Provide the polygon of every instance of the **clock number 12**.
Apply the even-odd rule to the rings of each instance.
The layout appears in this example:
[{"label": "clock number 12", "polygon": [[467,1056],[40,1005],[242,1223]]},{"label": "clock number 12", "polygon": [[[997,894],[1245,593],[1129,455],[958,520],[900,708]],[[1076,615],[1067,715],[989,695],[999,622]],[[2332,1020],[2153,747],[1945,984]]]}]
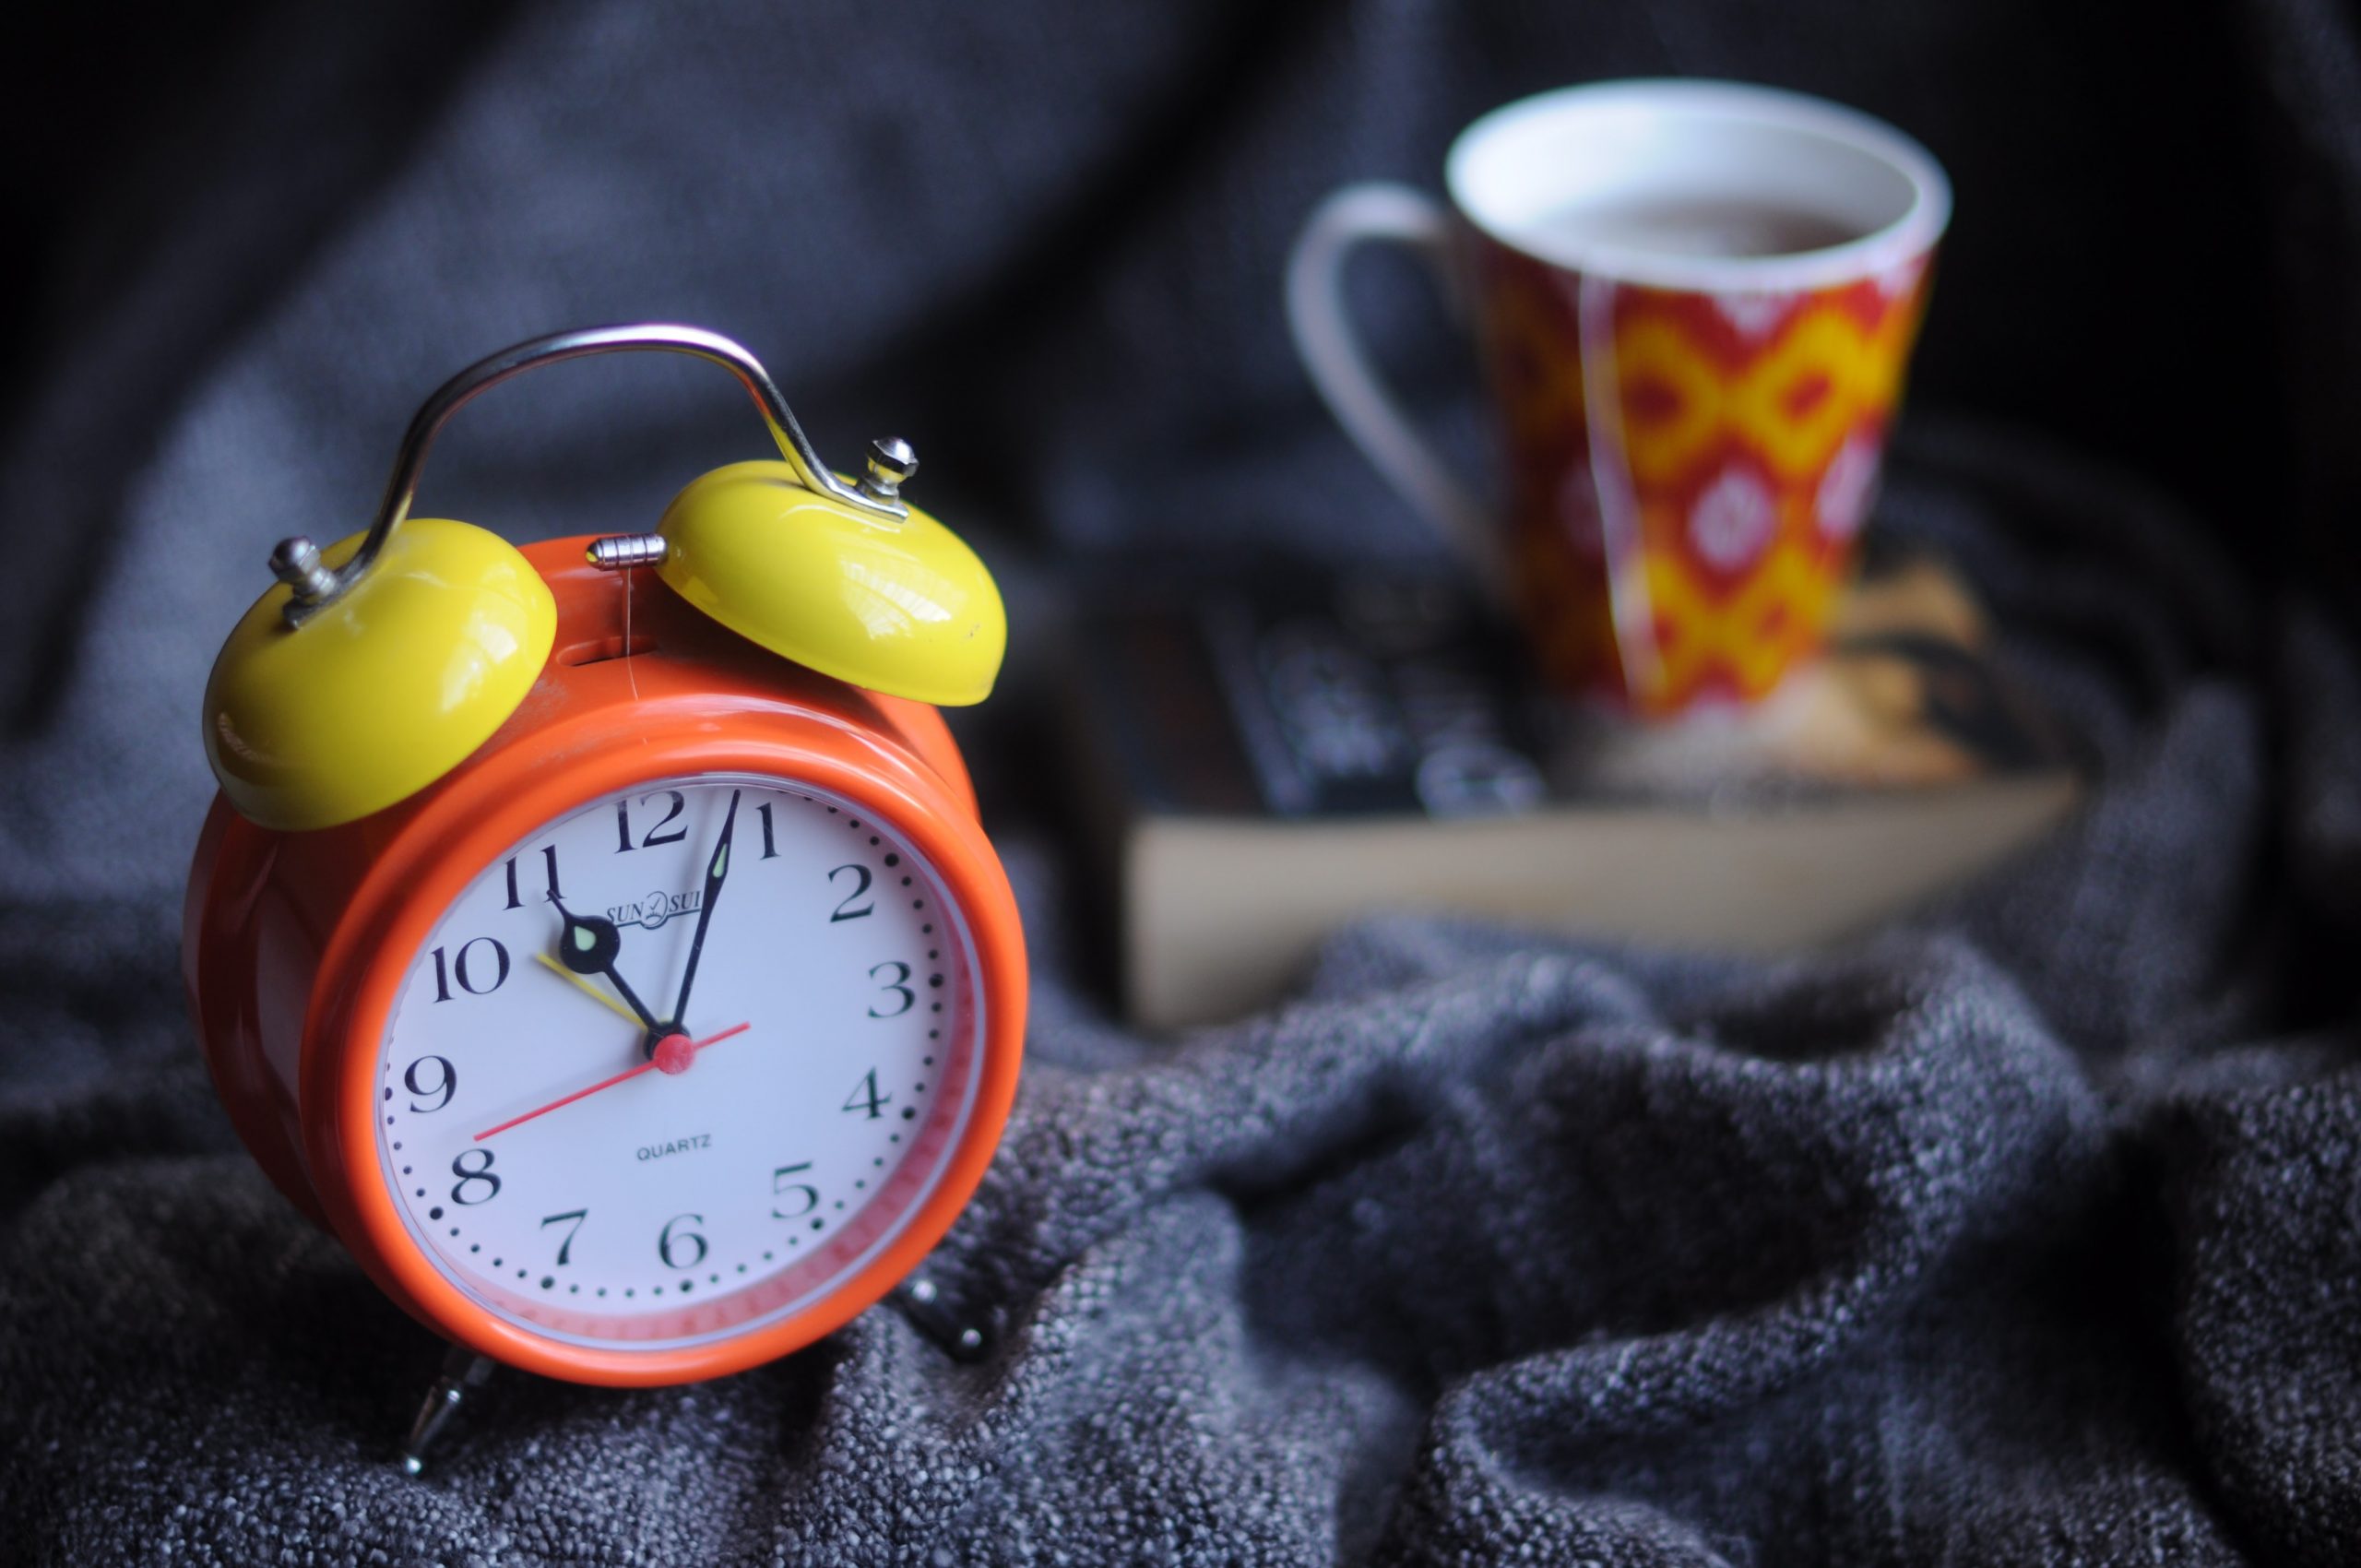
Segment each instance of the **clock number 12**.
[{"label": "clock number 12", "polygon": [[685,796],[682,790],[670,790],[642,797],[641,804],[645,805],[661,796],[670,798],[670,810],[648,830],[635,847],[633,841],[630,818],[630,802],[626,797],[616,801],[617,827],[619,838],[618,852],[628,852],[636,848],[648,848],[680,842],[685,838],[687,831],[685,825],[664,831],[681,817],[685,809]]}]

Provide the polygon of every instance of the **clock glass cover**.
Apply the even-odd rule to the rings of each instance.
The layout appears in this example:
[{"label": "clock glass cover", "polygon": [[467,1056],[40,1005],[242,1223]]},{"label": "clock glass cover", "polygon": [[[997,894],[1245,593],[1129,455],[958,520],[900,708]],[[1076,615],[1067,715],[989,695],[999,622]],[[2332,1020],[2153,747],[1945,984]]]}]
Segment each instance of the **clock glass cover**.
[{"label": "clock glass cover", "polygon": [[410,968],[385,1032],[376,1078],[377,1144],[386,1181],[415,1241],[448,1280],[491,1312],[548,1338],[614,1348],[685,1347],[735,1335],[811,1306],[867,1264],[897,1235],[940,1181],[973,1111],[983,1022],[967,921],[907,837],[852,801],[775,777],[708,775],[656,780],[582,805],[488,865],[442,916]]}]

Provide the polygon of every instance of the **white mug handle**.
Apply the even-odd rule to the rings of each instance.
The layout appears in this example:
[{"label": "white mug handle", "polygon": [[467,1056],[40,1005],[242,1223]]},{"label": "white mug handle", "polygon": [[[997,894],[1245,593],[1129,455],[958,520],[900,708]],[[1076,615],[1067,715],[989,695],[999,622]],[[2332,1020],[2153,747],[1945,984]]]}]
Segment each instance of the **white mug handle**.
[{"label": "white mug handle", "polygon": [[1321,202],[1300,232],[1289,257],[1286,287],[1287,310],[1297,350],[1316,387],[1343,428],[1384,479],[1471,564],[1489,590],[1503,597],[1508,575],[1495,519],[1413,427],[1378,378],[1345,312],[1341,284],[1344,264],[1361,241],[1385,241],[1403,245],[1427,261],[1448,296],[1455,293],[1452,218],[1441,205],[1415,188],[1391,182],[1366,182],[1341,187]]}]

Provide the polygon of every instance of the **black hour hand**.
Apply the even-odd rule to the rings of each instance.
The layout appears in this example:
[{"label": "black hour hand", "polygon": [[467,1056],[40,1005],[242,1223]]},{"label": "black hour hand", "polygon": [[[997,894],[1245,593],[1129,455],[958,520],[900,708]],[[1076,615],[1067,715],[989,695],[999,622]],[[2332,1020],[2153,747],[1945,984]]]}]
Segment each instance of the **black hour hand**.
[{"label": "black hour hand", "polygon": [[578,916],[563,911],[564,922],[560,943],[560,960],[572,971],[585,976],[609,972],[620,952],[621,939],[618,926],[604,918]]},{"label": "black hour hand", "polygon": [[603,975],[649,1031],[658,1030],[658,1024],[614,967],[621,948],[620,931],[614,922],[601,917],[578,915],[559,905],[564,922],[559,940],[559,960],[568,970],[583,976]]}]

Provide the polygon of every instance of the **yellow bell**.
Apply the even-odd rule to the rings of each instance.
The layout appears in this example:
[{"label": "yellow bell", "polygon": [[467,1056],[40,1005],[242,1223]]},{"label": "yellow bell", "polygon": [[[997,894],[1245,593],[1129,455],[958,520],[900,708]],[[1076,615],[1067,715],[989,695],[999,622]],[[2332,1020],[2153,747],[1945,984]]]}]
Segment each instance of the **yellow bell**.
[{"label": "yellow bell", "polygon": [[943,706],[974,705],[989,695],[1004,654],[1007,631],[1003,604],[989,571],[966,543],[932,517],[911,506],[901,519],[864,513],[807,487],[786,461],[760,460],[731,464],[697,478],[673,499],[658,526],[666,546],[658,575],[689,602],[731,629],[785,658],[863,688]]},{"label": "yellow bell", "polygon": [[589,555],[599,565],[631,566],[663,552],[662,579],[706,614],[777,654],[865,688],[941,705],[974,704],[989,695],[1005,647],[1005,612],[988,571],[960,540],[898,497],[917,458],[900,441],[872,443],[868,477],[854,484],[825,468],[766,371],[741,344],[698,327],[642,322],[559,332],[511,346],[464,369],[430,395],[407,429],[372,527],[321,552],[302,537],[283,540],[270,565],[281,582],[252,605],[219,655],[206,691],[205,747],[227,798],[247,818],[280,831],[332,827],[392,805],[443,777],[493,734],[531,691],[553,644],[557,607],[549,586],[517,551],[490,532],[454,521],[410,519],[409,509],[429,445],[454,412],[484,391],[531,368],[629,350],[684,353],[729,370],[753,400],[784,460],[734,464],[694,481],[667,509],[658,540],[640,534],[597,541]]},{"label": "yellow bell", "polygon": [[[290,586],[275,585],[246,612],[218,656],[206,690],[204,743],[220,786],[235,810],[266,827],[291,831],[337,826],[398,802],[446,774],[504,723],[532,688],[553,645],[557,608],[549,587],[512,545],[487,530],[456,520],[411,518],[386,535],[374,564],[345,591],[295,626],[286,620]],[[358,532],[319,552],[324,566],[341,566],[365,537]]]}]

